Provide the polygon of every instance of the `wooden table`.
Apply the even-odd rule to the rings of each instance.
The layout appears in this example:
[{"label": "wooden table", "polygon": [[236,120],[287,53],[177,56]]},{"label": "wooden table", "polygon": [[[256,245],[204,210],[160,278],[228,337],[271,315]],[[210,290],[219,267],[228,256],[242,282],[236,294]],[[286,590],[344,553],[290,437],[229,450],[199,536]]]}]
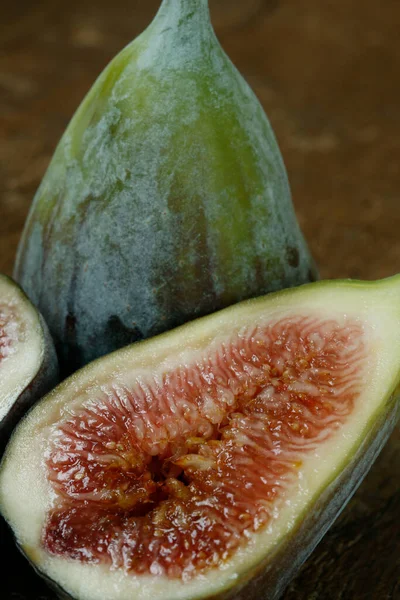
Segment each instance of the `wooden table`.
[{"label": "wooden table", "polygon": [[[324,277],[378,278],[396,273],[400,268],[400,85],[399,2],[395,0],[336,0],[332,2],[317,0],[210,0],[215,26],[223,46],[258,94],[276,131],[287,165],[299,220]],[[0,35],[0,271],[11,273],[14,255],[27,210],[57,142],[79,102],[105,64],[148,23],[158,4],[157,0],[69,0],[68,4],[59,0],[20,0],[3,6]],[[400,432],[396,430],[363,485],[287,591],[284,600],[400,600]],[[48,600],[55,597],[9,546],[1,550],[0,593],[1,599]],[[18,563],[19,575],[8,574],[14,561]]]}]

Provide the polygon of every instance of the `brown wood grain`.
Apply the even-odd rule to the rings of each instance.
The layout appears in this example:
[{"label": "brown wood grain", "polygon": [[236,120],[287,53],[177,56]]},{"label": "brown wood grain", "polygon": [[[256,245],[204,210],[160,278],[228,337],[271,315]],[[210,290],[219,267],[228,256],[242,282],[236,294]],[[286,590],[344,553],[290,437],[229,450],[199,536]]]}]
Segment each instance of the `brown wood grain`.
[{"label": "brown wood grain", "polygon": [[[400,3],[396,0],[338,0],[329,3],[318,0],[210,0],[214,21],[221,43],[257,93],[273,124],[287,165],[298,217],[324,278],[349,277],[372,279],[394,274],[400,270],[400,76],[400,45],[399,41]],[[71,0],[67,3],[60,0],[19,1],[3,6],[0,22],[0,271],[11,273],[17,243],[33,194],[39,184],[57,142],[79,102],[105,64],[146,25],[158,6],[158,0]],[[362,486],[285,594],[284,600],[395,600],[400,598],[400,431],[396,430]],[[55,597],[18,556],[2,530],[1,599],[48,600]]]}]

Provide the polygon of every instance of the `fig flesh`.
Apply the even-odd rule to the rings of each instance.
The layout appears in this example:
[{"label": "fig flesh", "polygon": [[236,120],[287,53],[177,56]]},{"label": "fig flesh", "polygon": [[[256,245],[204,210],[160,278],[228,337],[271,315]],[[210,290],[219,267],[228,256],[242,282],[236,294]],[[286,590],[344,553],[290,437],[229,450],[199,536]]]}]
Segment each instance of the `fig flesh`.
[{"label": "fig flesh", "polygon": [[5,443],[12,429],[21,417],[33,403],[54,387],[58,381],[58,371],[56,355],[47,327],[43,319],[18,285],[4,275],[0,274],[0,449],[4,448]]},{"label": "fig flesh", "polygon": [[0,468],[0,509],[14,533],[19,546],[38,571],[70,597],[80,600],[113,600],[276,599],[354,492],[393,428],[399,413],[400,351],[400,276],[379,282],[319,282],[248,301],[99,359],[73,375],[38,404],[16,428]]},{"label": "fig flesh", "polygon": [[44,315],[54,339],[64,372],[69,372],[95,358],[134,341],[151,336],[244,299],[317,279],[316,269],[294,215],[286,173],[274,134],[258,100],[220,47],[210,23],[207,0],[165,0],[151,26],[115,58],[97,80],[68,126],[35,198],[19,248],[14,274]]}]

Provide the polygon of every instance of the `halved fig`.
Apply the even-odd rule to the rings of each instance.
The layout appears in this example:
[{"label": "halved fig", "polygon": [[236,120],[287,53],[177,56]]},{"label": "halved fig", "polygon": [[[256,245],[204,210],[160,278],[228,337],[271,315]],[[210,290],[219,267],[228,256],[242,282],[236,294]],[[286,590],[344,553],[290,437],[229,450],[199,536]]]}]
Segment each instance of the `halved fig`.
[{"label": "halved fig", "polygon": [[66,381],[35,407],[16,429],[0,467],[0,507],[21,549],[42,575],[54,583],[62,594],[81,600],[115,600],[276,599],[356,489],[394,426],[397,418],[400,356],[400,276],[377,283],[349,282],[321,282],[246,302],[95,361]]},{"label": "halved fig", "polygon": [[58,371],[56,355],[49,333],[43,319],[18,285],[4,275],[0,274],[0,449],[4,448],[5,442],[11,431],[21,417],[33,403],[55,386],[58,381]]}]

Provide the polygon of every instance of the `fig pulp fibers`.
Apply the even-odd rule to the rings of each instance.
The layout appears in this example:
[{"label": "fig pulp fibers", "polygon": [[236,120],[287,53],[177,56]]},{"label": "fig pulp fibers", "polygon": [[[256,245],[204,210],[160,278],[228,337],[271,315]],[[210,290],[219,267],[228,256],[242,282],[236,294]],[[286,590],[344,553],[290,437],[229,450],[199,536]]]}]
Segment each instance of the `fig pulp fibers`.
[{"label": "fig pulp fibers", "polygon": [[91,563],[102,563],[134,573],[160,575],[186,580],[224,562],[249,541],[253,533],[267,526],[299,484],[300,470],[304,459],[337,431],[351,415],[361,391],[367,347],[363,326],[355,318],[327,319],[299,315],[261,324],[211,343],[207,349],[170,369],[145,372],[128,385],[110,383],[95,390],[91,399],[77,404],[54,426],[46,456],[48,475],[55,497],[42,537],[43,546],[52,553]]},{"label": "fig pulp fibers", "polygon": [[0,363],[15,351],[15,344],[18,337],[18,324],[15,319],[13,312],[10,307],[5,306],[0,303]]}]

